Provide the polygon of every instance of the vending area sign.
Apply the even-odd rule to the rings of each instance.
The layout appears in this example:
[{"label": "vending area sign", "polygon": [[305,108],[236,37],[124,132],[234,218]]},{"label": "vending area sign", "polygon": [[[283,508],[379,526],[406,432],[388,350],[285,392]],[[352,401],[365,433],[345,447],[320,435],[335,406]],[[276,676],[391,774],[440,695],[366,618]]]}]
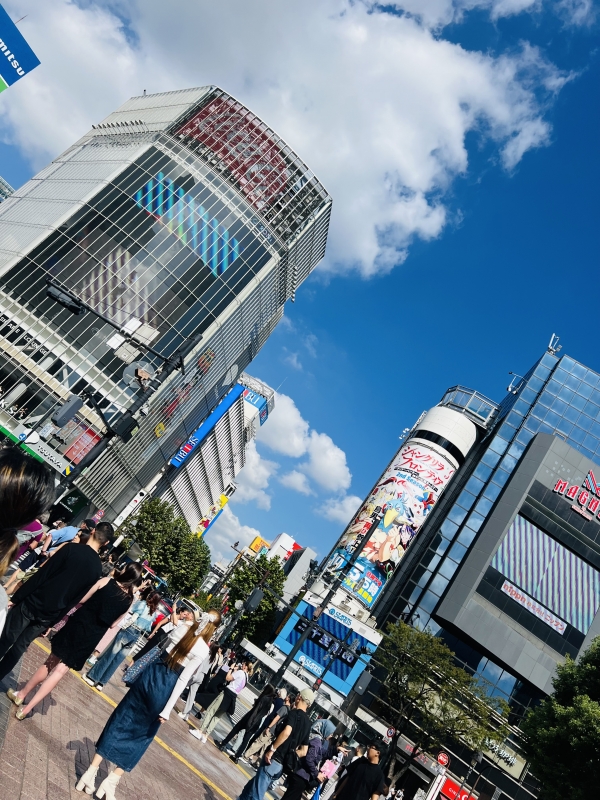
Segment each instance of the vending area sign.
[{"label": "vending area sign", "polygon": [[554,487],[553,491],[562,496],[567,500],[574,501],[570,507],[586,519],[591,520],[595,519],[600,521],[600,488],[595,478],[594,472],[590,469],[582,485],[575,484],[569,485],[568,481],[562,479],[558,479]]}]

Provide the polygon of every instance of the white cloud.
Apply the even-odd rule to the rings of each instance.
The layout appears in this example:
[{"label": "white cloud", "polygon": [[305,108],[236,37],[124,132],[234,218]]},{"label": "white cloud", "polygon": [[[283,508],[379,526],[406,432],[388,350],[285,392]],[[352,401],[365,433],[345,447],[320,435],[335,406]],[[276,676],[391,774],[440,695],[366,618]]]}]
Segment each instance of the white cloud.
[{"label": "white cloud", "polygon": [[347,495],[341,498],[332,499],[324,503],[319,509],[320,514],[330,520],[340,523],[345,526],[351,519],[361,503],[363,499],[353,495]]},{"label": "white cloud", "polygon": [[260,428],[257,438],[258,442],[263,443],[276,452],[290,457],[301,457],[307,452],[309,437],[309,423],[304,419],[292,399],[284,394],[277,393],[275,399],[275,407],[266,424]]},{"label": "white cloud", "polygon": [[[290,352],[283,358],[284,362],[290,366],[295,370],[302,371],[303,367],[299,359],[299,356],[297,352]],[[283,350],[287,352],[286,348]]]},{"label": "white cloud", "polygon": [[[388,271],[404,259],[413,238],[430,239],[440,235],[449,218],[446,196],[453,178],[469,169],[466,135],[474,131],[494,143],[506,168],[512,169],[528,150],[549,143],[550,127],[544,116],[548,100],[567,80],[538,50],[526,47],[499,55],[470,51],[444,38],[440,27],[474,7],[487,8],[493,18],[540,7],[534,0],[398,0],[394,6],[405,14],[389,14],[371,0],[308,0],[292,3],[234,0],[224,3],[152,0],[121,0],[117,17],[112,0],[86,0],[85,4],[59,0],[29,0],[21,29],[43,63],[1,97],[6,139],[15,143],[40,166],[131,95],[203,84],[218,84],[247,104],[288,141],[332,193],[335,201],[326,269],[344,272],[355,269],[365,276]],[[574,22],[587,16],[588,0],[548,0],[545,7],[556,9]],[[15,19],[26,10],[18,0],[8,1],[8,10]]]},{"label": "white cloud", "polygon": [[342,449],[338,447],[328,435],[311,431],[308,447],[309,460],[301,466],[302,470],[328,491],[339,491],[346,490],[351,484],[351,474],[346,462],[346,455]]},{"label": "white cloud", "polygon": [[212,562],[223,560],[229,562],[235,554],[231,547],[238,541],[240,549],[248,545],[256,536],[260,536],[260,531],[249,526],[241,524],[239,519],[232,511],[229,505],[226,505],[221,514],[211,527],[206,535],[206,541],[210,548]]},{"label": "white cloud", "polygon": [[268,488],[270,479],[277,470],[279,466],[276,462],[270,461],[261,457],[257,450],[255,442],[251,440],[246,449],[246,464],[236,479],[237,488],[235,494],[235,501],[244,503],[254,501],[259,508],[269,511],[271,504],[271,498],[264,489]]},{"label": "white cloud", "polygon": [[291,472],[284,475],[279,479],[280,483],[286,487],[305,495],[310,495],[315,494],[311,488],[306,475],[296,470],[292,470]]}]

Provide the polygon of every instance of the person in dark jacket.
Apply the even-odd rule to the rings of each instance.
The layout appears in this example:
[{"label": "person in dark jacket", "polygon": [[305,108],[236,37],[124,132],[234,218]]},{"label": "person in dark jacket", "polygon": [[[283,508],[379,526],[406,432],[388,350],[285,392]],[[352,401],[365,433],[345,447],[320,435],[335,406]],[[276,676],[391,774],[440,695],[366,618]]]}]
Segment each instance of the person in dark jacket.
[{"label": "person in dark jacket", "polygon": [[0,680],[10,673],[29,646],[38,636],[57,622],[71,609],[102,576],[101,562],[98,552],[111,540],[114,531],[111,524],[105,522],[98,525],[93,535],[85,546],[69,544],[54,555],[12,597],[12,606],[8,613],[5,627],[0,638]]},{"label": "person in dark jacket", "polygon": [[233,755],[232,759],[236,764],[240,757],[244,752],[250,740],[256,731],[260,728],[262,720],[269,711],[277,695],[275,688],[271,684],[267,684],[255,702],[253,707],[238,721],[224,739],[220,742],[214,742],[222,752],[234,737],[243,730],[245,731],[241,744],[237,750]]},{"label": "person in dark jacket", "polygon": [[51,654],[21,690],[16,692],[11,689],[6,693],[16,706],[22,705],[31,691],[37,687],[40,687],[33,697],[16,715],[17,719],[24,719],[31,710],[46,697],[70,669],[81,670],[99,640],[110,626],[125,613],[131,604],[134,590],[141,582],[143,569],[139,563],[131,562],[119,571],[115,571],[114,576],[101,578],[82,599],[81,607],[71,616],[66,624],[54,637],[51,644]]},{"label": "person in dark jacket", "polygon": [[328,719],[318,719],[311,728],[307,754],[300,759],[300,765],[294,774],[289,777],[286,791],[281,800],[301,800],[304,791],[311,788],[315,788],[324,779],[319,770],[320,765],[329,755],[330,750],[329,743],[336,727],[335,723]]}]

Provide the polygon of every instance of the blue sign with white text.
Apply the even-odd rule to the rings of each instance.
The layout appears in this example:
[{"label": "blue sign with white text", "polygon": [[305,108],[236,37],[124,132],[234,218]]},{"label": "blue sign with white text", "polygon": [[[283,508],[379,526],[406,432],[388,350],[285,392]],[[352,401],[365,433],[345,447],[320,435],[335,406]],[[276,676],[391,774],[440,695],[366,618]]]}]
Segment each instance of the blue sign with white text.
[{"label": "blue sign with white text", "polygon": [[217,423],[227,412],[244,392],[244,387],[237,383],[193,434],[187,440],[169,462],[173,466],[178,468],[184,463],[191,454],[206,438],[213,429]]},{"label": "blue sign with white text", "polygon": [[262,426],[268,417],[268,406],[266,398],[250,389],[246,388],[244,391],[244,400],[251,404],[259,410],[260,425]]},{"label": "blue sign with white text", "polygon": [[0,93],[40,64],[39,60],[3,7],[0,4]]}]

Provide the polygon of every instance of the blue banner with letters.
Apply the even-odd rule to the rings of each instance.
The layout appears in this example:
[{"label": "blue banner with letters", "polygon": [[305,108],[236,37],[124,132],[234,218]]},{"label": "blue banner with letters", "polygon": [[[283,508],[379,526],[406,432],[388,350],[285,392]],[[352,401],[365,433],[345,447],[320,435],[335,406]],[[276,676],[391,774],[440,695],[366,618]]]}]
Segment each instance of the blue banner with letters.
[{"label": "blue banner with letters", "polygon": [[39,60],[20,32],[3,7],[0,4],[0,92],[9,87],[40,64]]},{"label": "blue banner with letters", "polygon": [[246,388],[244,391],[244,400],[258,409],[259,413],[260,425],[262,426],[268,417],[268,406],[267,399],[262,395],[250,389]]}]

